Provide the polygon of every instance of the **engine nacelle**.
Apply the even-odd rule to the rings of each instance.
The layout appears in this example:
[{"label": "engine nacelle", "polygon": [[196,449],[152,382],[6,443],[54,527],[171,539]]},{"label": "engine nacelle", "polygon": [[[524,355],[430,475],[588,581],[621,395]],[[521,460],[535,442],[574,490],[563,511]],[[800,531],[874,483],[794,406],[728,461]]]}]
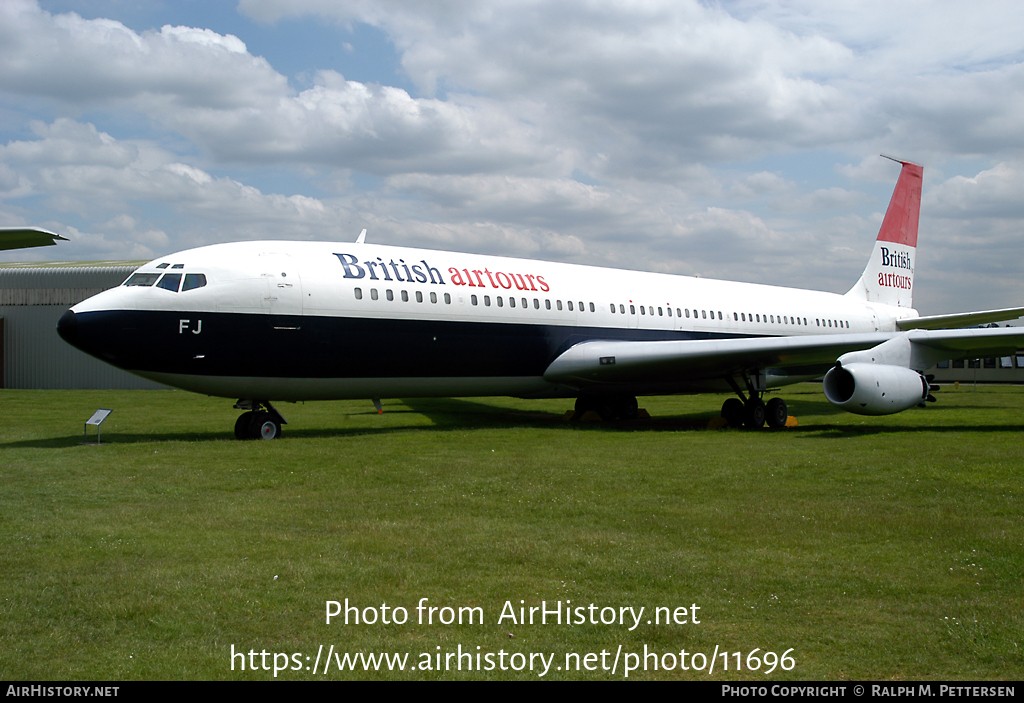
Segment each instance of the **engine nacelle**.
[{"label": "engine nacelle", "polygon": [[921,374],[911,369],[899,366],[865,363],[855,363],[844,365],[837,363],[824,377],[823,390],[828,400],[835,405],[851,413],[865,415],[884,415],[897,413],[918,405],[928,397],[929,385]]}]

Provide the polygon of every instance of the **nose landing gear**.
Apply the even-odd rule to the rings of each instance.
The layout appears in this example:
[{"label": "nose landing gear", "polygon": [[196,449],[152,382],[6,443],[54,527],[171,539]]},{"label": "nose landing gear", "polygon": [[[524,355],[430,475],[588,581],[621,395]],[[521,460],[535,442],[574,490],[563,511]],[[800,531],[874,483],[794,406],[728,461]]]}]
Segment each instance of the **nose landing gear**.
[{"label": "nose landing gear", "polygon": [[247,410],[236,421],[234,429],[235,438],[240,440],[257,439],[274,439],[281,436],[281,426],[287,423],[277,410],[267,401],[253,401],[241,399],[233,406],[237,409]]}]

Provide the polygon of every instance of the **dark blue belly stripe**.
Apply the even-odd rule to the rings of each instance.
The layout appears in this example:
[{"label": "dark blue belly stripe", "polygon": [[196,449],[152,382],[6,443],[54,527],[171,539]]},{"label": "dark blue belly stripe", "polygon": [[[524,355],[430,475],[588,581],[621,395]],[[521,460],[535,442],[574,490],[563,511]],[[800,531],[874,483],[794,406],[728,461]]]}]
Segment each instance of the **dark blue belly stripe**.
[{"label": "dark blue belly stripe", "polygon": [[126,370],[205,375],[305,378],[348,378],[541,376],[553,359],[573,345],[588,340],[631,340],[644,341],[727,338],[738,335],[698,332],[498,323],[225,313],[195,313],[148,311],[104,311],[75,313],[75,347]]}]

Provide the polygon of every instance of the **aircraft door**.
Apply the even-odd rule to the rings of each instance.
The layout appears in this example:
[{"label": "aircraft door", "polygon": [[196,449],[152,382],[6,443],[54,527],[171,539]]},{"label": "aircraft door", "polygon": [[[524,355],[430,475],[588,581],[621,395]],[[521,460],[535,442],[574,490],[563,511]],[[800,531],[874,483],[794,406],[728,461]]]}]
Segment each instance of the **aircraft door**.
[{"label": "aircraft door", "polygon": [[265,255],[261,259],[263,272],[261,276],[265,282],[265,291],[262,302],[264,310],[275,315],[301,315],[303,307],[303,296],[300,276],[290,257]]},{"label": "aircraft door", "polygon": [[626,307],[626,312],[628,319],[628,325],[630,329],[635,329],[639,327],[639,319],[640,317],[637,302],[630,300]]}]

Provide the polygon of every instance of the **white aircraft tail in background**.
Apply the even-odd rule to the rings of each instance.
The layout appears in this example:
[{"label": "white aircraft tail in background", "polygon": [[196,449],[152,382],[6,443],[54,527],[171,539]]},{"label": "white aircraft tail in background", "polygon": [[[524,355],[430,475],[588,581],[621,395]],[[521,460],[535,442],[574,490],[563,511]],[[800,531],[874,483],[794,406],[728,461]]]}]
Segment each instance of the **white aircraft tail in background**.
[{"label": "white aircraft tail in background", "polygon": [[872,303],[907,308],[912,308],[915,252],[917,244],[922,186],[923,169],[919,165],[904,161],[897,161],[902,164],[902,169],[883,221],[871,256],[861,277],[847,295]]}]

